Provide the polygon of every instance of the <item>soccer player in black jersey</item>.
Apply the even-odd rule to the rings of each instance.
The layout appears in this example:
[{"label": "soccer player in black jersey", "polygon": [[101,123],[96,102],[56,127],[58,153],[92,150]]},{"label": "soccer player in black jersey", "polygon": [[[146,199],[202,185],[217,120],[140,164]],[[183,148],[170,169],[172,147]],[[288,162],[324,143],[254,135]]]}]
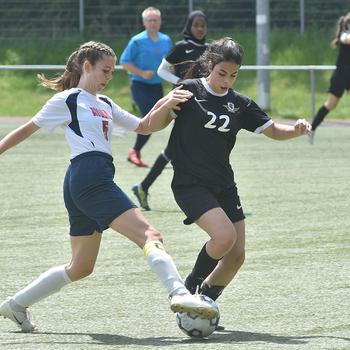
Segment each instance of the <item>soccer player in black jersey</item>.
[{"label": "soccer player in black jersey", "polygon": [[273,122],[268,116],[254,101],[231,88],[235,81],[242,63],[243,49],[238,43],[227,37],[211,43],[206,51],[190,68],[185,78],[202,77],[195,79],[186,79],[181,82],[183,89],[187,89],[193,93],[192,98],[181,105],[181,110],[173,113],[174,123],[169,142],[169,146],[174,172],[171,186],[176,201],[186,216],[185,224],[195,223],[209,235],[209,239],[200,251],[192,271],[186,278],[185,285],[193,294],[198,287],[200,292],[216,300],[234,277],[243,263],[245,256],[245,218],[242,205],[238,194],[233,172],[229,160],[230,154],[235,144],[237,134],[242,128],[257,134],[262,134],[276,140],[286,140],[306,134],[310,131],[311,125],[303,119],[297,120],[293,126]]},{"label": "soccer player in black jersey", "polygon": [[[178,83],[184,76],[190,64],[201,56],[208,47],[205,38],[207,31],[207,22],[206,15],[201,11],[197,10],[190,13],[183,31],[183,40],[177,42],[164,59],[158,69],[158,75],[165,80],[166,80],[173,84]],[[169,152],[168,147],[166,147],[159,155],[149,172],[140,184],[136,184],[131,188],[137,198],[141,207],[146,210],[150,210],[148,202],[148,190],[156,179],[161,173],[171,158]]]},{"label": "soccer player in black jersey", "polygon": [[322,122],[326,116],[331,110],[335,109],[345,90],[349,92],[350,88],[350,12],[343,16],[338,19],[337,31],[334,39],[332,40],[331,45],[334,48],[339,47],[338,56],[336,62],[336,68],[331,77],[328,97],[326,101],[318,111],[314,117],[312,123],[312,129],[309,135],[309,140],[311,144],[313,144],[315,132],[317,128]]}]

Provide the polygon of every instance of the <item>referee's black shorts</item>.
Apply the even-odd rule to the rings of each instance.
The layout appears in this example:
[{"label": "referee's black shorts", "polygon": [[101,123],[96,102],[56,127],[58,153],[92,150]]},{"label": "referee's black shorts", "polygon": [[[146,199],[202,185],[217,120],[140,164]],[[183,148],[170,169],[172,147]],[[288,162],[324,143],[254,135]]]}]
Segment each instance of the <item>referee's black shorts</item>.
[{"label": "referee's black shorts", "polygon": [[229,218],[233,223],[245,219],[245,217],[238,193],[235,185],[225,189],[212,186],[210,187],[197,184],[188,184],[184,185],[172,185],[172,188],[175,200],[187,217],[184,221],[184,225],[190,225],[198,219],[205,213],[211,209],[221,207]]}]

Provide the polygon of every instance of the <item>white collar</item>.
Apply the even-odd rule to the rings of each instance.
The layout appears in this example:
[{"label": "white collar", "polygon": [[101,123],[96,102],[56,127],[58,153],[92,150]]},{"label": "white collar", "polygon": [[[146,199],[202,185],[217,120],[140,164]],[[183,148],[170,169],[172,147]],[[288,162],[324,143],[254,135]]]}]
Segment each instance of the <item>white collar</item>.
[{"label": "white collar", "polygon": [[226,95],[227,95],[228,91],[228,89],[226,92],[219,94],[221,93],[216,93],[215,91],[211,89],[208,83],[204,77],[203,77],[200,79],[203,85],[207,91],[211,94],[215,96],[222,97]]}]

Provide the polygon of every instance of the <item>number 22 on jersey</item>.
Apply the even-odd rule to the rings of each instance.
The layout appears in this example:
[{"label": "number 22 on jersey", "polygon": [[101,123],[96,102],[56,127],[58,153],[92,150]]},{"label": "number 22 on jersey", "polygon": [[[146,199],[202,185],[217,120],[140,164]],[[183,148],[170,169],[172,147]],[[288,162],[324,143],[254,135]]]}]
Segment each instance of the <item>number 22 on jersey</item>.
[{"label": "number 22 on jersey", "polygon": [[[207,115],[208,115],[212,118],[203,126],[206,128],[213,129],[217,128],[218,131],[223,132],[227,132],[231,130],[228,128],[226,128],[230,121],[230,119],[228,115],[221,115],[217,117],[213,112],[207,111]],[[223,123],[222,121],[223,119]]]}]

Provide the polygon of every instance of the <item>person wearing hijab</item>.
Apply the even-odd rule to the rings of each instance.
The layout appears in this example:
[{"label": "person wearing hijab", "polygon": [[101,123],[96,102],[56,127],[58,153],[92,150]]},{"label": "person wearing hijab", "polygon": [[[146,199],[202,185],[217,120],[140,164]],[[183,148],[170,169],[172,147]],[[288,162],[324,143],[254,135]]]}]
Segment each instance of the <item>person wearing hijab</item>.
[{"label": "person wearing hijab", "polygon": [[[175,45],[163,59],[157,71],[158,75],[163,79],[173,84],[177,84],[185,75],[189,66],[201,56],[206,50],[208,46],[205,41],[207,30],[207,17],[201,10],[191,11],[188,17],[183,32],[183,40],[179,41]],[[144,179],[138,184],[133,185],[131,189],[139,201],[140,207],[146,210],[151,210],[148,203],[148,193],[149,189],[171,159],[167,146],[159,155],[152,167]]]},{"label": "person wearing hijab", "polygon": [[207,45],[205,41],[205,37],[207,32],[207,22],[206,15],[201,11],[197,10],[191,12],[188,17],[186,24],[183,30],[183,40],[177,42],[167,55],[163,59],[158,69],[158,75],[165,80],[169,81],[173,84],[177,84],[184,76],[190,63],[198,59],[204,52],[207,48]]}]

